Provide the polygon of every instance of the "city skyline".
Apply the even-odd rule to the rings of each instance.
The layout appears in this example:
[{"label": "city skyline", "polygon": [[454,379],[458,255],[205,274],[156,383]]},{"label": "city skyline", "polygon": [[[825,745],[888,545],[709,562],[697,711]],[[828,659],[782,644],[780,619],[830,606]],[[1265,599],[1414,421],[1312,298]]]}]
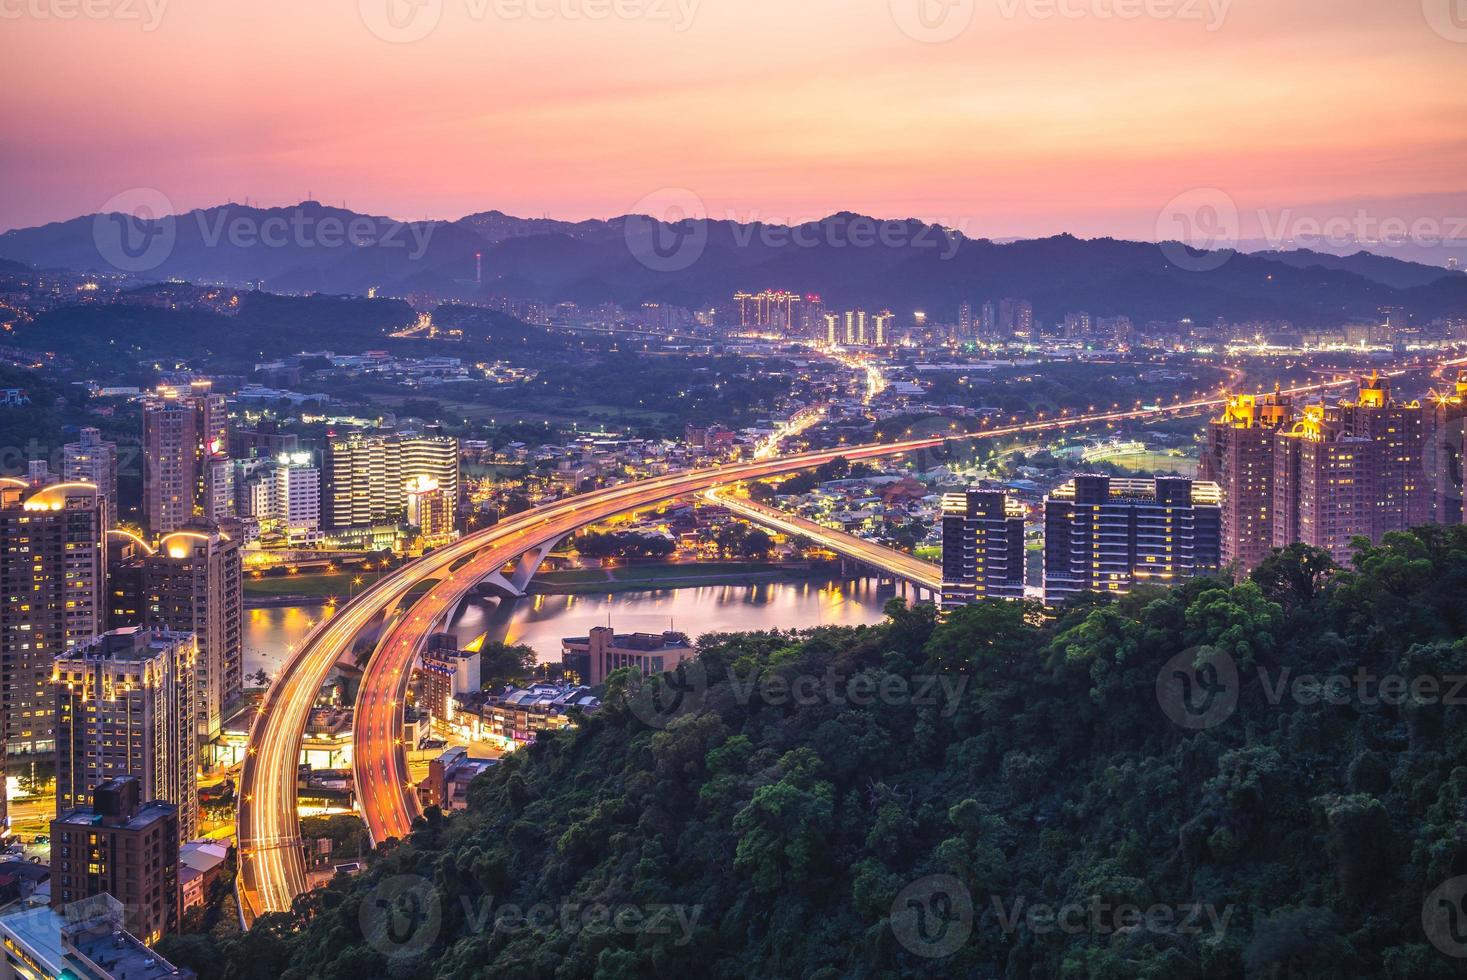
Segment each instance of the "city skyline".
[{"label": "city skyline", "polygon": [[[593,18],[593,4],[525,4],[427,2],[387,20],[387,0],[320,10],[265,3],[249,18],[157,0],[65,19],[32,5],[9,19],[16,46],[0,77],[30,97],[6,109],[8,128],[26,135],[6,148],[7,187],[0,191],[0,228],[25,227],[99,211],[119,194],[151,188],[182,211],[245,198],[277,206],[312,197],[402,219],[452,219],[489,208],[573,220],[654,211],[670,189],[717,218],[796,223],[843,210],[939,222],[981,237],[1034,237],[1064,232],[1150,240],[1165,234],[1178,198],[1218,190],[1236,207],[1245,240],[1297,218],[1349,219],[1364,211],[1366,227],[1467,213],[1467,189],[1460,176],[1463,41],[1467,38],[1444,1],[1405,5],[1232,2],[1147,4],[1022,1],[978,9],[960,0],[918,19],[903,0],[848,11],[829,4],[640,3],[617,8],[639,16]],[[99,105],[89,84],[26,85],[49,65],[72,62],[127,83]],[[138,125],[150,110],[172,120],[166,130]]]}]

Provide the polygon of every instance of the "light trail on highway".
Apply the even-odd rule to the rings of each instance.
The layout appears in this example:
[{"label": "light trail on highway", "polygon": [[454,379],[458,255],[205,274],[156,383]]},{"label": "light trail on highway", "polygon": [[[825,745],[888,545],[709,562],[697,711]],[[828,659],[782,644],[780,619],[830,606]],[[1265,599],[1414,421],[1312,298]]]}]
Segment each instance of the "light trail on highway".
[{"label": "light trail on highway", "polygon": [[[313,628],[282,670],[256,715],[241,778],[238,835],[241,855],[240,890],[247,920],[266,911],[285,911],[309,887],[299,837],[296,773],[304,731],[312,707],[335,662],[351,650],[354,639],[381,615],[392,617],[364,672],[354,724],[354,757],[359,805],[376,842],[404,835],[420,809],[408,780],[401,735],[404,692],[423,639],[482,579],[520,556],[606,518],[727,484],[782,475],[816,467],[836,459],[867,460],[939,448],[953,441],[981,440],[1193,413],[1225,404],[1226,396],[1181,401],[1170,405],[1053,418],[889,444],[846,446],[778,458],[717,466],[633,482],[558,501],[512,517],[491,528],[469,535],[382,578]],[[1335,380],[1286,389],[1284,395],[1320,393],[1353,383],[1353,374]],[[429,583],[437,584],[404,615],[398,608],[410,593]],[[1389,372],[1399,376],[1419,366]]]}]

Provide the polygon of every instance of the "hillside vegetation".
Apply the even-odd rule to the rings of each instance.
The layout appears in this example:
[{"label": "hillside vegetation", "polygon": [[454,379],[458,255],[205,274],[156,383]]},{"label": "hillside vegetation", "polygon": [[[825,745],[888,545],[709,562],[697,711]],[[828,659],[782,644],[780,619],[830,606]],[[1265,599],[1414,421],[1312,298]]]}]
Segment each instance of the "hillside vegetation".
[{"label": "hillside vegetation", "polygon": [[388,842],[366,875],[337,881],[240,938],[195,936],[166,941],[164,954],[211,980],[276,977],[613,978],[759,977],[1448,978],[1467,973],[1467,919],[1459,920],[1467,878],[1467,689],[1467,528],[1393,535],[1340,571],[1317,551],[1290,548],[1239,585],[1213,579],[1072,609],[1053,622],[1020,605],[978,604],[937,623],[931,609],[893,602],[882,626],[703,637],[695,663],[645,685],[623,673],[612,677],[602,712],[510,758],[472,785],[469,812],[448,817],[432,810],[406,842]]}]

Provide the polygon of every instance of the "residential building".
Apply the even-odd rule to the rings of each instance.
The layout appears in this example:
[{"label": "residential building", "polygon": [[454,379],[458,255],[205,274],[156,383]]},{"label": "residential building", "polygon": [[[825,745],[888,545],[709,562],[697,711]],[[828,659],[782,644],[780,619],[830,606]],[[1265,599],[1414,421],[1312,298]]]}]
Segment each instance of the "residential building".
[{"label": "residential building", "polygon": [[196,517],[230,509],[232,498],[225,493],[233,474],[228,465],[228,416],[225,396],[213,393],[210,381],[196,381],[186,389],[163,385],[144,403],[143,460],[144,464],[143,519],[150,532],[161,535],[178,529]]},{"label": "residential building", "polygon": [[1426,466],[1433,488],[1432,522],[1444,524],[1462,524],[1467,515],[1464,511],[1464,452],[1467,448],[1467,368],[1458,373],[1454,389],[1443,393],[1434,392],[1428,400],[1433,416],[1426,453]]},{"label": "residential building", "polygon": [[430,546],[442,544],[452,539],[455,528],[455,501],[432,477],[420,475],[410,479],[406,489],[406,523],[417,528],[425,542]]},{"label": "residential building", "polygon": [[1273,492],[1275,435],[1293,423],[1294,411],[1290,396],[1277,393],[1259,396],[1245,395],[1231,398],[1220,417],[1210,423],[1199,476],[1220,486],[1222,493],[1221,531],[1223,564],[1233,566],[1237,575],[1246,576],[1266,558],[1273,547],[1274,507]]},{"label": "residential building", "polygon": [[658,634],[640,633],[617,635],[611,627],[596,627],[585,639],[567,638],[562,640],[565,669],[574,671],[584,685],[599,686],[614,671],[624,667],[638,668],[645,675],[658,674],[672,670],[679,664],[692,658],[696,651],[685,634],[673,631]]},{"label": "residential building", "polygon": [[1376,471],[1373,485],[1375,520],[1370,537],[1377,541],[1386,533],[1406,530],[1427,524],[1432,520],[1434,484],[1427,471],[1435,414],[1419,401],[1404,402],[1393,397],[1390,379],[1375,373],[1361,380],[1356,399],[1342,401],[1336,410],[1343,435],[1348,438],[1365,438],[1376,444]]},{"label": "residential building", "polygon": [[435,806],[446,812],[467,809],[467,787],[479,775],[496,765],[499,760],[469,757],[467,748],[459,745],[449,748],[437,758],[430,760],[428,775],[417,787],[423,806]]},{"label": "residential building", "polygon": [[176,806],[175,819],[185,840],[195,837],[198,825],[197,744],[195,733],[196,647],[192,634],[125,628],[103,634],[91,644],[58,658],[55,663],[56,791],[58,815],[85,805],[91,791],[109,780],[127,775],[136,779],[143,798],[165,801]]},{"label": "residential building", "polygon": [[5,600],[0,608],[0,708],[5,746],[10,753],[48,752],[53,748],[51,679],[53,659],[87,642],[102,629],[105,612],[106,552],[103,542],[105,509],[93,484],[56,484],[35,488],[18,481],[0,481],[0,592]]},{"label": "residential building", "polygon": [[1220,563],[1220,489],[1216,484],[1175,477],[1120,479],[1102,475],[1079,475],[1045,498],[1044,598],[1047,605],[1056,605],[1087,591],[1121,595],[1140,583],[1173,584],[1193,576],[1218,570]]},{"label": "residential building", "polygon": [[[163,537],[154,552],[138,554],[112,574],[113,608],[119,612],[110,625],[192,634],[196,643],[196,734],[203,744],[219,736],[226,709],[241,697],[243,686],[243,599],[242,562],[239,543],[208,522],[200,522]],[[126,619],[119,611],[126,607],[137,612]]]},{"label": "residential building", "polygon": [[1349,562],[1354,538],[1375,539],[1381,516],[1381,460],[1383,445],[1364,435],[1351,435],[1342,420],[1324,406],[1308,406],[1302,418],[1287,430],[1277,433],[1274,460],[1273,547],[1282,548],[1297,542],[1325,550],[1341,563]]},{"label": "residential building", "polygon": [[944,495],[942,509],[943,608],[953,608],[986,598],[1023,599],[1025,576],[1025,512],[1022,505],[999,492],[971,488],[965,492]]},{"label": "residential building", "polygon": [[122,903],[109,895],[104,894],[55,907],[44,905],[19,909],[0,916],[0,946],[4,946],[0,964],[0,980],[192,980],[196,975],[190,970],[177,968],[126,929],[126,914]]},{"label": "residential building", "polygon": [[105,504],[104,527],[114,527],[118,519],[117,471],[118,461],[117,444],[101,439],[100,429],[91,427],[81,428],[78,441],[63,446],[63,481],[71,483],[91,483],[97,487],[99,496]]},{"label": "residential building", "polygon": [[125,929],[150,944],[179,931],[182,914],[178,874],[181,834],[178,807],[170,802],[142,800],[140,781],[132,776],[109,779],[94,788],[89,806],[69,810],[51,822],[51,908],[56,911],[81,900],[107,895],[122,903]]},{"label": "residential building", "polygon": [[324,499],[325,525],[333,530],[404,522],[406,516],[408,487],[413,480],[424,477],[433,480],[456,505],[459,493],[457,440],[449,437],[396,435],[384,436],[353,435],[331,442],[326,453]]}]

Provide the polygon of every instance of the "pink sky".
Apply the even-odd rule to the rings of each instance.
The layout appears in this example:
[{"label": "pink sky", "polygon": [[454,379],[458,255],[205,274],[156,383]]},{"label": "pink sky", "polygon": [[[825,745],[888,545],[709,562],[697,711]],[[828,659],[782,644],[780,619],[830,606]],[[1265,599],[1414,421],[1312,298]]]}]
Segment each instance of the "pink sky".
[{"label": "pink sky", "polygon": [[[980,0],[963,30],[966,0],[923,0],[959,19],[930,22],[955,37],[940,44],[914,40],[899,25],[911,0],[424,0],[408,32],[436,23],[423,39],[393,44],[373,33],[390,0],[0,0],[3,37],[0,229],[88,214],[132,188],[156,188],[180,210],[245,199],[278,206],[307,197],[400,218],[452,218],[485,209],[576,219],[620,215],[665,188],[688,188],[713,216],[788,222],[846,209],[888,217],[920,216],[993,237],[1058,233],[1151,238],[1170,200],[1194,188],[1217,188],[1246,215],[1309,206],[1327,215],[1363,207],[1382,217],[1467,214],[1467,23],[1435,16],[1458,0]],[[1122,9],[1148,5],[1163,16],[1117,17]],[[589,17],[618,7],[636,16]]]}]

